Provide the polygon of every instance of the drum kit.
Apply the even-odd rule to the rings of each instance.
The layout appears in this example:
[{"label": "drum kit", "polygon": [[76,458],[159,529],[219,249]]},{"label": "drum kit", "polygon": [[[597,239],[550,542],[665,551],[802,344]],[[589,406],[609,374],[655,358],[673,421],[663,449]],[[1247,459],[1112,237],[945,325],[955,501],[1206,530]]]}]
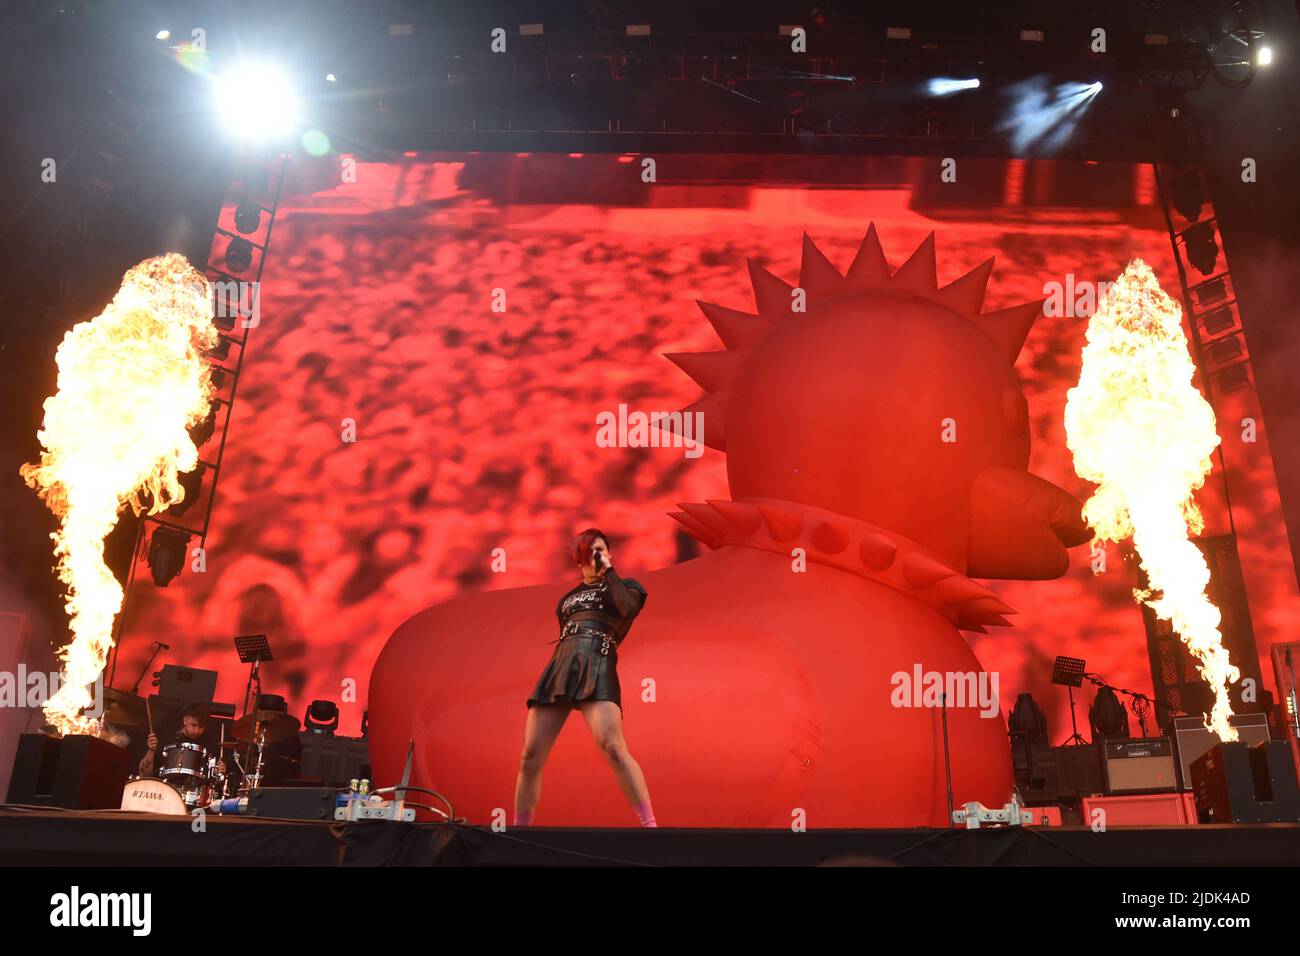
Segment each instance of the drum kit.
[{"label": "drum kit", "polygon": [[[244,795],[263,784],[268,767],[266,747],[294,737],[300,729],[298,720],[281,711],[261,710],[248,713],[231,726],[234,741],[226,741],[224,724],[218,749],[215,753],[197,742],[179,741],[163,748],[155,778],[132,778],[125,786],[121,809],[161,813],[187,814],[208,807],[225,798]],[[240,772],[243,782],[236,787],[236,777],[230,773],[227,760],[231,761]],[[153,734],[152,715],[148,713],[149,732]]]}]

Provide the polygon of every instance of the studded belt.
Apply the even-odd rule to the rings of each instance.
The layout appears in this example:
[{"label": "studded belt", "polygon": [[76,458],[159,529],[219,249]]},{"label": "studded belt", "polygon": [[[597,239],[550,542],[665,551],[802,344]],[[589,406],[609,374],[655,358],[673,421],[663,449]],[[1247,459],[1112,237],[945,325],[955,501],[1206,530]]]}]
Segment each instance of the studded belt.
[{"label": "studded belt", "polygon": [[556,643],[581,632],[593,637],[599,636],[601,640],[601,654],[607,656],[611,647],[617,649],[617,643],[610,633],[594,621],[583,620],[568,622],[564,627]]}]

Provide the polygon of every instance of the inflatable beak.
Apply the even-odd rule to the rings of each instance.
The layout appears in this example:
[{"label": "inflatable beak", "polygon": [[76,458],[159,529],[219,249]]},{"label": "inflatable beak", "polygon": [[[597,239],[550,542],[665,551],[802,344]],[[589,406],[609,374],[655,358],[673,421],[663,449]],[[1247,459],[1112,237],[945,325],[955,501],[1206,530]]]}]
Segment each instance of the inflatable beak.
[{"label": "inflatable beak", "polygon": [[1067,548],[1088,542],[1092,536],[1082,517],[1082,504],[1072,495],[1049,482],[1025,471],[1003,466],[989,466],[978,474],[971,491],[967,573],[973,577],[1030,580],[1050,579],[1063,575],[1070,566]]}]

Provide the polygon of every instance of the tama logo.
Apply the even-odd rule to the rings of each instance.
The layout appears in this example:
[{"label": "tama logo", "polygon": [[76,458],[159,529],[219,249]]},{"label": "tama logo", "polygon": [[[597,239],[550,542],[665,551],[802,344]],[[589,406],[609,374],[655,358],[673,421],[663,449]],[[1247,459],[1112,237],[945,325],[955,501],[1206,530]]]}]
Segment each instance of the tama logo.
[{"label": "tama logo", "polygon": [[151,930],[151,893],[81,893],[78,886],[74,885],[69,893],[57,893],[52,896],[50,922],[53,927],[131,927],[135,936],[148,936]]},{"label": "tama logo", "polygon": [[160,793],[141,789],[133,789],[130,794],[131,797],[136,797],[147,800],[162,800],[164,796]]}]

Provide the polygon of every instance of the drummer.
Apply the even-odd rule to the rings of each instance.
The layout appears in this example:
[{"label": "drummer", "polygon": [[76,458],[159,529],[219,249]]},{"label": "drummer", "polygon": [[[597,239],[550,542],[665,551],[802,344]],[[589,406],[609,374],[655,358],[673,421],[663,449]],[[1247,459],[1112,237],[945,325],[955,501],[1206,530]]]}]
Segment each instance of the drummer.
[{"label": "drummer", "polygon": [[[182,715],[181,729],[174,737],[174,743],[193,743],[202,746],[211,753],[217,749],[216,742],[209,737],[208,732],[209,727],[208,708],[205,704],[195,703],[185,708]],[[140,762],[138,770],[140,776],[154,776],[159,768],[159,762],[157,758],[159,739],[156,733],[149,733],[147,740],[148,748]],[[226,773],[225,762],[219,761],[217,769],[222,774]]]}]

